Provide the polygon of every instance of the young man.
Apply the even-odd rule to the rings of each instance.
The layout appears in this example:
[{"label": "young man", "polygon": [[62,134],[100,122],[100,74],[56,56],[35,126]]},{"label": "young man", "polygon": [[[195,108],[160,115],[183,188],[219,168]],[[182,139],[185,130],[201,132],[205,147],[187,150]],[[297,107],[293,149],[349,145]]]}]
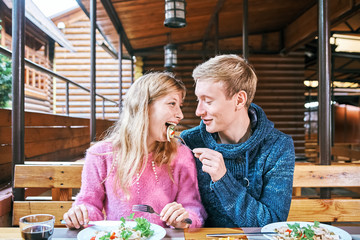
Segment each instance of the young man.
[{"label": "young man", "polygon": [[208,214],[208,218],[205,223],[205,227],[252,227],[263,226],[271,222],[286,221],[291,203],[293,174],[295,159],[293,142],[291,137],[275,129],[273,123],[267,119],[266,115],[260,107],[252,103],[256,89],[257,78],[253,70],[241,57],[234,55],[221,55],[213,58],[195,68],[193,72],[193,77],[196,84],[195,91],[198,101],[196,113],[202,120],[199,126],[182,132],[181,136],[192,150],[195,155],[198,175],[199,188],[203,204]]}]

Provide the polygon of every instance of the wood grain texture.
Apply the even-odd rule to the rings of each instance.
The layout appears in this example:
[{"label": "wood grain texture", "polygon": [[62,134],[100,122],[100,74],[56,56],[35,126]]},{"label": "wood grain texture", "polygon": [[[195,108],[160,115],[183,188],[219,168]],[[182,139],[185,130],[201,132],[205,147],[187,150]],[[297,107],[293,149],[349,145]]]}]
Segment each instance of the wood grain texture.
[{"label": "wood grain texture", "polygon": [[14,226],[18,226],[19,220],[21,217],[32,214],[50,214],[55,216],[55,226],[64,226],[64,225],[60,223],[63,218],[63,214],[69,209],[71,208],[72,202],[70,201],[40,201],[34,202],[36,201],[16,201],[14,202],[13,219],[13,224]]},{"label": "wood grain texture", "polygon": [[309,221],[332,222],[360,222],[360,199],[293,199],[291,204],[290,212],[287,221]]},{"label": "wood grain texture", "polygon": [[332,165],[328,166],[320,165],[296,165],[295,167],[293,187],[360,187],[360,165]]},{"label": "wood grain texture", "polygon": [[69,165],[71,166],[60,165],[56,166],[52,165],[16,165],[15,167],[14,186],[17,188],[24,188],[28,187],[41,188],[81,188],[81,174],[83,166],[81,165]]}]

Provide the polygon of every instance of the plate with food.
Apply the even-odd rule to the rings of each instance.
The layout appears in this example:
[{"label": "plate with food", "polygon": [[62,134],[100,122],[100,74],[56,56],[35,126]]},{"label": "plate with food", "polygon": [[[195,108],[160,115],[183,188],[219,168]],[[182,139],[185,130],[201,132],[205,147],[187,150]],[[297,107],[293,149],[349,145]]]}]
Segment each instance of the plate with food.
[{"label": "plate with food", "polygon": [[272,240],[334,240],[352,240],[351,235],[345,231],[339,228],[329,225],[320,223],[316,221],[314,222],[280,222],[269,224],[265,226],[261,229],[261,232],[275,232],[279,234],[270,234],[272,235],[265,234],[264,236]]},{"label": "plate with food", "polygon": [[134,221],[124,221],[126,220],[118,221],[105,221],[98,225],[91,226],[81,230],[77,236],[77,240],[118,240],[122,239],[127,240],[158,240],[164,238],[166,234],[166,230],[162,227],[158,225],[150,223],[144,218],[135,218]]}]

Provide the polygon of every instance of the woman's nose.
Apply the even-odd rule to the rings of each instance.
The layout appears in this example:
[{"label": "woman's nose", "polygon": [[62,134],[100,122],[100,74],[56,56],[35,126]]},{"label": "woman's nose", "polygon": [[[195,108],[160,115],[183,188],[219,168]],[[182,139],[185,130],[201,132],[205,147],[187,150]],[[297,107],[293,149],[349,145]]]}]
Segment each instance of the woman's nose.
[{"label": "woman's nose", "polygon": [[176,118],[179,118],[177,119],[182,120],[184,117],[183,113],[181,109],[182,108],[179,108],[176,114]]}]

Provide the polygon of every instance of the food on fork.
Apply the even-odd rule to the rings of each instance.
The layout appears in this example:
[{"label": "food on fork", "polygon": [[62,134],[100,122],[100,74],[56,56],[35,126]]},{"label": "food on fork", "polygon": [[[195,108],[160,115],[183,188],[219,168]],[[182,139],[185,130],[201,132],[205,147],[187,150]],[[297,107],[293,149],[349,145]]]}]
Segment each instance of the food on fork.
[{"label": "food on fork", "polygon": [[300,224],[298,223],[291,224],[287,224],[287,226],[282,226],[274,231],[279,233],[279,235],[275,235],[274,234],[273,239],[278,240],[339,240],[340,238],[338,235],[333,232],[330,231],[324,227],[320,226],[320,222],[316,221],[315,220],[314,225],[307,224],[307,226],[300,227]]},{"label": "food on fork", "polygon": [[168,124],[167,131],[167,139],[170,143],[170,139],[173,138],[174,138],[175,134],[175,128],[176,124],[170,122],[166,123]]}]

